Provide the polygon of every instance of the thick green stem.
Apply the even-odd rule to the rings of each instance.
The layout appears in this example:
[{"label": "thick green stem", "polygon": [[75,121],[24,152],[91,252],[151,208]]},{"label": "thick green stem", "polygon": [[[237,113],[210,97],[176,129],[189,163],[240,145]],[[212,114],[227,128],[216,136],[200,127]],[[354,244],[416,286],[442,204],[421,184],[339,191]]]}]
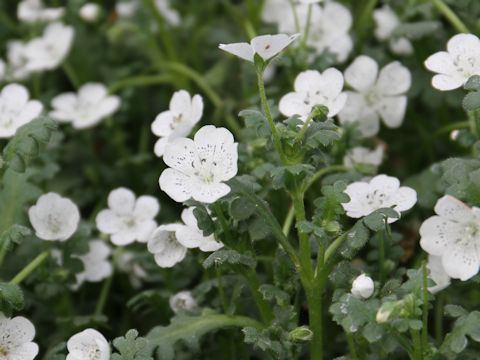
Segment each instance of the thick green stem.
[{"label": "thick green stem", "polygon": [[259,283],[258,278],[254,270],[249,270],[244,274],[251,292],[253,296],[254,300],[259,311],[263,322],[267,325],[271,323],[274,317],[270,306],[264,299],[262,295],[258,290],[260,286]]},{"label": "thick green stem", "polygon": [[38,267],[47,259],[49,255],[49,251],[44,251],[35,258],[16,275],[10,282],[10,284],[13,284],[18,285],[26,278]]},{"label": "thick green stem", "polygon": [[412,337],[413,349],[412,360],[422,360],[422,356],[421,341],[420,334],[418,330],[410,329],[411,339]]},{"label": "thick green stem", "polygon": [[298,238],[299,238],[299,252],[300,260],[302,271],[308,278],[312,278],[313,276],[312,270],[311,251],[308,234],[304,233],[299,227],[300,223],[306,220],[305,210],[303,197],[303,193],[297,192],[292,194],[293,205],[294,207],[296,221]]},{"label": "thick green stem", "polygon": [[352,333],[346,332],[347,341],[349,349],[349,351],[351,359],[356,360],[358,359],[358,355],[357,355],[355,343],[354,338]]},{"label": "thick green stem", "polygon": [[428,277],[427,264],[425,260],[422,263],[422,294],[423,301],[422,314],[422,320],[423,324],[422,329],[422,345],[423,353],[426,353],[429,347],[428,332],[428,319],[429,305],[428,296]]},{"label": "thick green stem", "polygon": [[308,306],[309,312],[309,326],[313,333],[313,337],[310,343],[310,358],[313,360],[323,360],[323,329],[322,322],[323,324],[322,311],[322,295],[323,289],[313,286],[313,287],[305,289],[307,297]]},{"label": "thick green stem", "polygon": [[443,0],[431,0],[433,4],[437,9],[451,24],[456,30],[462,33],[470,33],[469,29],[466,26],[460,19]]}]

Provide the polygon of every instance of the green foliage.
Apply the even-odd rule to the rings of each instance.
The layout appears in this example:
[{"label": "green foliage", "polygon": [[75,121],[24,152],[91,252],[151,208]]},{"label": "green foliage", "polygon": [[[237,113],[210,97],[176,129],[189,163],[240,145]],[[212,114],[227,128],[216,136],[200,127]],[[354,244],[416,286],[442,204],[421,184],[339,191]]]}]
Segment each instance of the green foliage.
[{"label": "green foliage", "polygon": [[111,360],[155,360],[151,355],[152,353],[152,349],[147,339],[138,336],[138,330],[131,329],[126,333],[125,337],[119,337],[113,340],[113,345],[118,352],[111,355]]},{"label": "green foliage", "polygon": [[451,308],[447,311],[450,315],[456,318],[452,331],[447,334],[440,350],[444,355],[458,354],[465,350],[468,344],[468,338],[476,342],[480,342],[480,311],[475,311],[468,313],[465,311],[458,311]]},{"label": "green foliage", "polygon": [[18,311],[22,309],[24,305],[24,296],[22,291],[18,285],[7,283],[0,283],[0,309],[2,313],[10,314],[14,310]]},{"label": "green foliage", "polygon": [[426,36],[434,33],[441,28],[441,23],[437,21],[417,21],[419,22],[403,23],[396,27],[393,33],[394,36],[400,37],[404,36],[411,39],[419,39]]},{"label": "green foliage", "polygon": [[234,250],[226,249],[221,249],[216,251],[207,257],[203,263],[203,266],[207,269],[212,267],[226,264],[231,265],[242,265],[249,268],[255,268],[256,264],[256,260],[251,256],[244,254],[242,254]]},{"label": "green foliage", "polygon": [[383,208],[374,211],[363,219],[364,224],[370,229],[374,231],[379,231],[386,228],[386,219],[390,218],[397,219],[401,216],[398,212],[393,209],[389,208]]}]

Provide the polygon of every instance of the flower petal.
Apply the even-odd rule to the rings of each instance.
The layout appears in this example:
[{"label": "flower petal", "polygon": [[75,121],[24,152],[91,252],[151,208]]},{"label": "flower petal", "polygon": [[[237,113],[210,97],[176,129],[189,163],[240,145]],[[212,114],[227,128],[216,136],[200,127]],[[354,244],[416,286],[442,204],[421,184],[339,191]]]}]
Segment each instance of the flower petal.
[{"label": "flower petal", "polygon": [[281,97],[279,104],[279,109],[282,114],[288,117],[295,115],[298,115],[305,120],[305,119],[309,114],[311,112],[312,106],[305,95],[305,94],[297,92],[291,92]]},{"label": "flower petal", "polygon": [[456,245],[452,246],[442,255],[442,264],[446,272],[450,277],[464,281],[469,279],[477,274],[479,269],[479,264],[480,262],[477,254],[475,250],[475,244],[471,244],[462,246]]},{"label": "flower petal", "polygon": [[134,213],[135,217],[140,219],[149,220],[153,219],[158,213],[160,209],[160,205],[157,199],[151,196],[144,195],[139,197],[136,201],[134,208]]},{"label": "flower petal", "polygon": [[379,74],[376,86],[380,94],[390,96],[401,95],[408,91],[411,85],[411,74],[409,70],[398,61],[395,61],[388,64],[382,68]]},{"label": "flower petal", "polygon": [[463,222],[474,220],[474,216],[471,209],[465,204],[459,200],[454,197],[449,195],[445,195],[437,201],[434,209],[437,214],[441,216],[450,220],[456,221]]},{"label": "flower petal", "polygon": [[197,185],[192,191],[192,198],[200,202],[208,204],[213,203],[224,196],[228,194],[231,190],[229,186],[223,183],[217,183],[207,184],[203,183]]},{"label": "flower petal", "polygon": [[395,96],[393,97],[387,97],[383,98],[377,103],[375,107],[383,121],[389,128],[398,128],[402,123],[405,115],[407,104],[407,100],[406,96]]},{"label": "flower petal", "polygon": [[130,214],[133,212],[135,204],[135,194],[130,190],[124,187],[120,187],[110,192],[108,199],[108,207],[112,210],[117,214],[121,215]]},{"label": "flower petal", "polygon": [[255,52],[250,44],[243,42],[242,43],[222,44],[219,45],[219,48],[224,51],[228,52],[241,58],[248,61],[253,62]]},{"label": "flower petal", "polygon": [[162,173],[159,180],[159,184],[162,191],[166,192],[171,198],[177,202],[183,202],[191,198],[192,194],[193,186],[193,182],[191,177],[177,170],[173,169],[167,168]]},{"label": "flower petal", "polygon": [[364,55],[359,55],[353,62],[350,66],[346,69],[344,74],[345,80],[351,87],[360,92],[365,92],[369,90],[375,83],[377,78],[378,72],[378,66],[377,62],[373,59],[369,57]]},{"label": "flower petal", "polygon": [[285,34],[278,34],[274,35],[264,35],[256,37],[251,40],[251,47],[254,49],[252,50],[264,59],[262,60],[267,60],[275,56],[279,53],[298,37],[297,35],[290,36]]},{"label": "flower petal", "polygon": [[424,221],[421,226],[419,232],[421,237],[420,242],[421,247],[428,253],[435,256],[442,256],[457,238],[461,237],[463,233],[461,225],[439,216],[432,216]]},{"label": "flower petal", "polygon": [[100,232],[108,234],[112,234],[121,231],[125,228],[125,225],[120,217],[113,210],[109,209],[104,209],[99,212],[96,217],[96,224],[97,228]]}]

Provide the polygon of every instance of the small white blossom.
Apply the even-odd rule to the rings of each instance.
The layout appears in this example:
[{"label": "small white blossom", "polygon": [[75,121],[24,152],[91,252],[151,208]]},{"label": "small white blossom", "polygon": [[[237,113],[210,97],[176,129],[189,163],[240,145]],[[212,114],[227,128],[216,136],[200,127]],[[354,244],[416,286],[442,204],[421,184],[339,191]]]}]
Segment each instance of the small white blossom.
[{"label": "small white blossom", "polygon": [[110,360],[110,345],[102,334],[96,330],[90,328],[71,336],[67,343],[68,354],[65,360]]},{"label": "small white blossom", "polygon": [[111,240],[113,244],[120,246],[128,245],[136,241],[143,242],[147,242],[149,237],[158,225],[154,219],[160,210],[160,205],[155,197],[143,195],[137,198],[133,192],[126,188],[119,188],[110,192],[108,199],[108,209],[101,210],[96,217],[96,224],[98,229],[102,232],[111,235]]},{"label": "small white blossom", "polygon": [[165,19],[170,25],[176,26],[180,24],[181,20],[179,13],[174,9],[170,6],[169,0],[155,0],[155,4],[158,10]]},{"label": "small white blossom", "polygon": [[104,241],[96,239],[89,242],[89,249],[88,253],[78,256],[78,257],[82,262],[84,266],[84,270],[80,273],[76,273],[77,286],[81,285],[84,282],[99,282],[108,277],[112,274],[112,265],[108,258],[111,256],[111,249]]},{"label": "small white blossom", "polygon": [[373,11],[373,17],[376,24],[375,35],[378,40],[383,41],[388,41],[390,49],[393,53],[400,55],[408,55],[413,53],[413,48],[411,42],[405,37],[394,36],[395,29],[401,24],[399,19],[393,10],[387,5]]},{"label": "small white blossom", "polygon": [[15,84],[10,84],[5,86],[0,93],[0,138],[9,138],[15,135],[16,131],[23,125],[28,123],[40,115],[43,109],[43,105],[38,100],[30,100],[28,90],[23,85]]},{"label": "small white blossom", "polygon": [[67,56],[73,43],[74,31],[71,26],[67,26],[61,23],[50,23],[45,29],[42,36],[38,38],[35,38],[25,45],[23,56],[24,56],[26,60],[25,69],[29,72],[38,72],[55,69],[62,63]]},{"label": "small white blossom", "polygon": [[169,304],[172,310],[176,313],[180,311],[181,310],[192,310],[196,308],[197,304],[190,291],[182,291],[170,297],[169,302]]},{"label": "small white blossom", "polygon": [[159,180],[160,188],[164,191],[175,201],[182,202],[192,198],[203,203],[213,203],[230,192],[230,187],[223,182],[234,177],[237,173],[237,145],[230,131],[224,128],[217,128],[211,125],[207,125],[198,130],[193,139],[181,138],[174,139],[167,144],[163,158],[164,162],[170,167],[163,171]]},{"label": "small white blossom", "polygon": [[342,73],[334,68],[330,68],[321,73],[315,70],[307,70],[297,75],[294,84],[294,92],[291,92],[282,97],[279,103],[279,110],[283,115],[288,116],[299,115],[304,122],[315,105],[322,105],[327,107],[329,111],[328,116],[333,118],[343,107],[347,99],[347,94],[342,92],[344,81]]},{"label": "small white blossom", "polygon": [[361,55],[355,59],[353,63],[345,70],[345,81],[356,91],[347,91],[348,97],[344,108],[339,114],[339,118],[342,123],[357,123],[362,134],[367,137],[377,134],[380,128],[380,117],[388,128],[397,128],[402,124],[407,106],[407,98],[405,94],[411,86],[411,75],[409,70],[397,61],[389,63],[379,71],[377,62],[373,59],[365,55]]},{"label": "small white blossom", "polygon": [[277,55],[298,37],[298,35],[294,35],[290,36],[285,34],[278,34],[274,35],[263,35],[253,38],[250,43],[242,42],[243,43],[222,44],[218,45],[220,49],[230,53],[248,61],[253,62],[254,60],[254,55],[257,54],[265,61]]},{"label": "small white blossom", "polygon": [[384,150],[382,146],[378,145],[374,150],[364,147],[359,146],[352,149],[344,156],[343,163],[346,167],[350,168],[354,168],[356,164],[361,164],[370,165],[376,167],[380,166],[383,160]]},{"label": "small white blossom", "polygon": [[441,51],[434,54],[426,59],[425,64],[427,69],[438,74],[432,77],[432,86],[438,90],[445,91],[456,89],[464,85],[471,76],[476,75],[480,75],[480,39],[476,36],[472,34],[457,34],[450,39],[447,44],[447,51]]},{"label": "small white blossom", "polygon": [[194,208],[190,207],[183,210],[181,217],[185,225],[181,225],[176,231],[176,237],[181,244],[187,248],[198,248],[202,251],[206,252],[210,252],[215,251],[223,247],[222,243],[216,241],[214,235],[204,236],[202,231],[198,227],[197,221],[193,213]]},{"label": "small white blossom", "polygon": [[459,200],[449,195],[446,195],[438,200],[434,208],[436,215],[431,217],[424,221],[419,230],[421,238],[420,244],[423,249],[431,255],[441,257],[441,263],[446,274],[452,278],[466,281],[478,273],[480,264],[480,253],[479,249],[480,239],[480,208],[474,207],[471,208]]},{"label": "small white blossom", "polygon": [[[355,182],[347,186],[345,192],[350,198],[350,202],[341,204],[350,218],[360,218],[366,216],[379,209],[384,208],[392,208],[399,213],[408,210],[414,206],[417,200],[417,196],[416,191],[408,187],[400,187],[400,183],[397,178],[384,175],[377,175],[368,182]],[[388,218],[388,223],[393,223],[398,219],[392,218]]]},{"label": "small white blossom", "polygon": [[155,144],[154,151],[157,156],[162,157],[165,150],[165,147],[169,140],[180,137],[188,136],[191,131],[201,118],[203,113],[203,98],[198,94],[191,97],[189,93],[183,89],[174,93],[170,101],[169,109],[158,114],[151,126],[152,131],[155,135],[160,137]]},{"label": "small white blossom", "polygon": [[63,16],[65,11],[63,7],[51,8],[46,8],[41,0],[23,0],[18,4],[17,11],[17,16],[19,20],[26,23],[45,22],[49,22],[59,20]]},{"label": "small white blossom", "polygon": [[92,23],[98,20],[100,16],[101,12],[101,8],[98,4],[94,3],[86,3],[80,8],[79,13],[79,14],[82,19],[83,20],[87,22],[92,22]]},{"label": "small white blossom", "polygon": [[77,205],[67,198],[62,197],[56,193],[50,192],[39,197],[35,205],[30,207],[28,211],[29,218],[38,238],[51,241],[65,241],[73,235],[77,229],[80,219],[80,213]]},{"label": "small white blossom", "polygon": [[53,110],[49,115],[62,122],[71,122],[74,128],[79,129],[89,128],[97,124],[103,119],[113,114],[120,107],[120,97],[113,95],[108,95],[108,90],[102,83],[86,83],[78,90],[78,94],[72,92],[61,94],[53,98],[51,103]]},{"label": "small white blossom", "polygon": [[144,279],[147,277],[147,273],[143,268],[138,262],[136,258],[134,253],[130,251],[126,251],[121,253],[117,260],[116,265],[118,269],[122,272],[127,274],[132,287],[136,288],[140,288]]},{"label": "small white blossom", "polygon": [[163,268],[169,268],[180,262],[185,258],[187,250],[178,240],[176,236],[177,229],[180,229],[181,224],[168,224],[166,225],[162,225],[156,229],[149,239],[147,245],[148,251],[154,255],[154,258],[157,265]]},{"label": "small white blossom", "polygon": [[12,318],[7,318],[2,314],[0,312],[0,358],[3,360],[33,360],[37,355],[39,351],[39,348],[37,344],[33,342],[35,335],[35,329],[32,323],[26,318],[19,316]]},{"label": "small white blossom", "polygon": [[25,54],[25,50],[27,44],[21,41],[15,40],[7,43],[7,54],[6,75],[5,73],[7,79],[18,80],[24,80],[30,76],[30,72],[26,67],[28,60]]},{"label": "small white blossom", "polygon": [[358,298],[362,298],[366,299],[373,295],[374,289],[374,284],[372,279],[364,274],[362,274],[359,276],[353,281],[351,291],[352,295]]},{"label": "small white blossom", "polygon": [[435,282],[435,285],[428,288],[428,291],[434,294],[444,289],[449,286],[451,282],[450,277],[445,271],[442,264],[442,258],[439,256],[428,255],[428,262],[427,267],[429,271],[429,278]]},{"label": "small white blossom", "polygon": [[138,8],[139,3],[135,0],[126,0],[128,1],[123,1],[117,2],[115,6],[115,10],[119,17],[122,18],[129,18],[133,16],[136,12]]}]

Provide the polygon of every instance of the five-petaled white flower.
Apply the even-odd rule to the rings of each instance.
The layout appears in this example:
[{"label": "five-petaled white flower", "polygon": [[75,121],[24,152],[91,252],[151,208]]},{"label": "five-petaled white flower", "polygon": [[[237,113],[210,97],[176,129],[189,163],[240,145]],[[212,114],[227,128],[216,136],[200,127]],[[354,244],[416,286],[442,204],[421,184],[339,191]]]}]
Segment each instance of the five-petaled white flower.
[{"label": "five-petaled white flower", "polygon": [[159,226],[149,238],[147,246],[148,251],[154,255],[154,258],[157,265],[163,268],[169,268],[180,262],[185,258],[187,250],[178,240],[176,235],[177,231],[181,228],[181,224],[168,224]]},{"label": "five-petaled white flower", "polygon": [[282,97],[279,103],[279,109],[282,114],[288,116],[299,115],[304,122],[315,105],[322,105],[327,107],[329,111],[327,116],[332,117],[338,114],[345,104],[347,98],[347,94],[342,92],[344,81],[342,73],[334,68],[330,68],[321,73],[315,70],[307,70],[297,75],[294,84],[294,92],[291,92]]},{"label": "five-petaled white flower", "polygon": [[15,40],[7,42],[7,61],[5,71],[5,78],[13,80],[22,80],[26,79],[30,75],[30,71],[26,67],[28,60],[25,55],[25,51],[27,44],[21,41]]},{"label": "five-petaled white flower", "polygon": [[73,235],[77,229],[80,219],[80,213],[77,205],[67,198],[61,197],[58,193],[50,192],[39,197],[35,205],[31,206],[28,211],[29,219],[36,232],[37,237],[44,240],[50,240],[65,241]]},{"label": "five-petaled white flower", "polygon": [[38,100],[29,100],[29,95],[28,91],[24,86],[17,84],[9,84],[3,88],[0,94],[0,138],[9,138],[15,135],[18,128],[39,116],[43,109],[43,105]]},{"label": "five-petaled white flower", "polygon": [[22,55],[26,59],[25,70],[29,72],[38,72],[55,69],[60,65],[67,56],[73,43],[74,31],[71,26],[67,26],[58,22],[49,24],[45,29],[41,37],[35,38],[26,44]]},{"label": "five-petaled white flower", "polygon": [[213,203],[230,192],[230,187],[223,182],[234,177],[237,173],[237,145],[230,131],[224,128],[217,128],[211,125],[207,125],[198,130],[193,139],[181,138],[174,139],[167,144],[163,158],[164,162],[170,167],[163,171],[159,180],[160,188],[164,191],[175,201],[182,202],[191,198],[204,203]]},{"label": "five-petaled white flower", "polygon": [[35,336],[35,329],[32,323],[26,318],[19,316],[12,318],[7,318],[0,312],[0,358],[4,360],[33,360],[37,355],[39,351],[39,347],[36,343],[32,342]]},{"label": "five-petaled white flower", "polygon": [[254,55],[257,54],[265,61],[266,61],[277,55],[298,37],[298,35],[294,35],[290,36],[285,34],[278,34],[274,35],[262,35],[253,38],[249,44],[245,42],[228,44],[219,44],[220,49],[230,53],[248,61],[253,62],[254,60]]},{"label": "five-petaled white flower", "polygon": [[420,243],[421,246],[428,254],[441,257],[443,267],[447,275],[453,278],[464,281],[469,279],[478,273],[480,264],[480,208],[475,207],[471,208],[459,200],[450,195],[446,195],[438,200],[434,208],[436,215],[431,217],[424,221],[419,230],[421,238]]},{"label": "five-petaled white flower", "polygon": [[447,44],[447,51],[441,51],[434,54],[427,58],[425,62],[426,69],[438,74],[432,77],[432,86],[437,89],[443,91],[452,90],[463,86],[472,75],[480,75],[480,39],[476,36],[472,34],[457,34],[450,39]]},{"label": "five-petaled white flower", "polygon": [[[342,204],[348,217],[355,218],[360,218],[366,216],[379,209],[384,208],[392,208],[399,213],[408,210],[414,206],[417,200],[417,196],[416,191],[408,187],[400,187],[400,183],[397,178],[384,175],[377,175],[368,182],[355,182],[347,186],[345,192],[350,198],[350,202]],[[388,218],[388,223],[393,223],[398,219],[392,218]]]},{"label": "five-petaled white flower", "polygon": [[180,311],[181,310],[192,310],[196,308],[197,307],[197,303],[193,297],[191,292],[189,291],[182,291],[174,295],[169,298],[169,304],[172,310],[176,313]]},{"label": "five-petaled white flower", "polygon": [[375,35],[378,40],[383,41],[388,41],[390,49],[393,53],[400,55],[409,55],[413,53],[413,48],[411,42],[405,37],[393,35],[395,30],[400,24],[400,21],[396,14],[388,5],[384,5],[384,6],[373,11],[373,17],[376,24]]},{"label": "five-petaled white flower", "polygon": [[79,10],[79,14],[82,19],[83,20],[87,22],[93,22],[97,21],[101,14],[102,9],[101,8],[99,4],[88,2],[90,3],[85,3]]},{"label": "five-petaled white flower", "polygon": [[407,98],[405,94],[411,86],[411,75],[409,70],[397,61],[389,63],[379,71],[377,62],[373,59],[365,55],[361,55],[355,59],[353,63],[345,70],[345,81],[356,91],[347,91],[348,97],[345,105],[343,109],[339,114],[339,118],[342,123],[357,123],[362,134],[367,137],[372,136],[378,133],[380,126],[379,117],[390,128],[397,128],[402,124],[406,109],[407,103]]},{"label": "five-petaled white flower", "polygon": [[102,334],[96,330],[90,328],[71,336],[67,343],[67,348],[69,352],[65,360],[110,360],[110,345]]},{"label": "five-petaled white flower", "polygon": [[346,154],[343,159],[343,163],[346,167],[350,168],[354,168],[356,164],[360,164],[369,165],[376,167],[380,166],[383,160],[384,151],[383,146],[379,145],[373,150],[361,146],[355,147],[350,150]]},{"label": "five-petaled white flower", "polygon": [[149,237],[158,225],[154,219],[160,210],[160,205],[155,197],[143,195],[137,198],[131,190],[121,187],[110,192],[108,199],[108,209],[104,209],[99,212],[96,217],[96,224],[98,229],[103,233],[110,234],[112,243],[119,246],[123,246],[133,243],[135,240],[141,242],[147,242]]},{"label": "five-petaled white flower", "polygon": [[151,126],[152,132],[156,135],[160,137],[155,144],[154,151],[157,156],[162,157],[165,150],[165,147],[169,140],[180,137],[188,136],[195,125],[201,119],[203,112],[203,98],[198,94],[191,97],[189,93],[183,89],[174,93],[170,101],[169,109],[158,114]]},{"label": "five-petaled white flower", "polygon": [[79,129],[89,128],[97,124],[103,119],[113,114],[120,107],[120,97],[113,95],[108,95],[108,91],[104,85],[100,83],[86,83],[78,91],[78,95],[72,92],[61,94],[53,98],[51,103],[53,110],[49,115],[62,122],[71,122],[74,128]]},{"label": "five-petaled white flower", "polygon": [[429,271],[429,278],[436,284],[428,288],[428,291],[434,294],[444,289],[450,285],[451,281],[450,277],[445,271],[442,264],[442,257],[438,256],[430,255],[428,257],[428,262],[427,267]]},{"label": "five-petaled white flower", "polygon": [[82,262],[84,266],[84,270],[80,273],[76,273],[77,286],[80,286],[84,282],[99,282],[112,274],[112,265],[108,259],[111,254],[111,249],[104,241],[96,239],[89,242],[89,249],[88,253],[78,256],[78,257]]},{"label": "five-petaled white flower", "polygon": [[224,246],[221,242],[216,242],[214,235],[204,236],[202,231],[198,227],[197,221],[193,213],[194,208],[190,207],[183,210],[181,218],[185,225],[181,225],[176,231],[176,237],[181,244],[187,248],[198,248],[204,252],[210,252],[218,250]]},{"label": "five-petaled white flower", "polygon": [[45,22],[55,21],[60,19],[64,14],[65,10],[63,7],[51,8],[46,8],[41,0],[23,0],[18,4],[17,11],[17,16],[19,20],[26,23]]},{"label": "five-petaled white flower", "polygon": [[372,279],[364,274],[362,274],[359,276],[353,281],[351,291],[352,295],[358,298],[362,298],[366,299],[370,297],[374,292],[374,283]]}]

